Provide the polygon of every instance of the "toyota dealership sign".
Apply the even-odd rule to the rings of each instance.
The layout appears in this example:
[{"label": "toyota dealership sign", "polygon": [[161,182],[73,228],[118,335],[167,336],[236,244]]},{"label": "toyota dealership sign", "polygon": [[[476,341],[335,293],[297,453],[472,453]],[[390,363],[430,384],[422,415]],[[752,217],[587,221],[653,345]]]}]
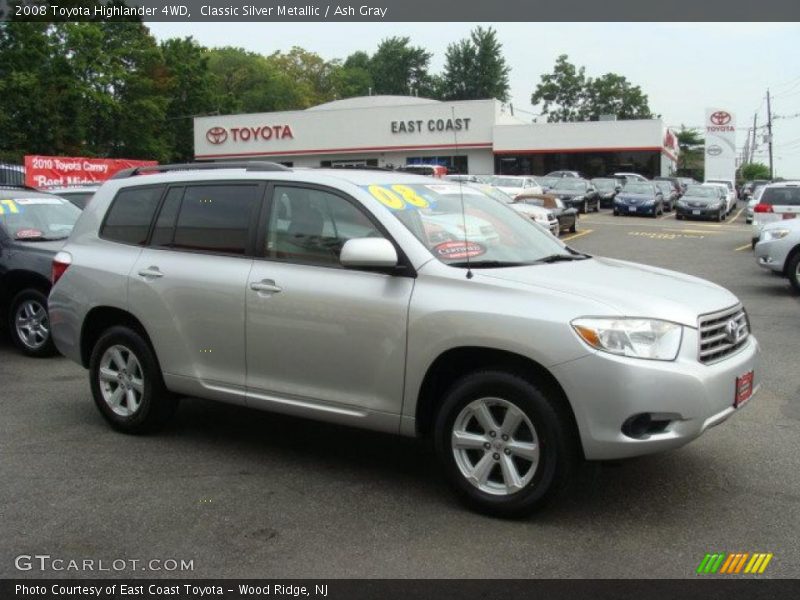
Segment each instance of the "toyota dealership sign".
[{"label": "toyota dealership sign", "polygon": [[719,179],[734,180],[736,167],[736,124],[734,115],[730,111],[717,108],[707,108],[705,119],[705,179]]}]

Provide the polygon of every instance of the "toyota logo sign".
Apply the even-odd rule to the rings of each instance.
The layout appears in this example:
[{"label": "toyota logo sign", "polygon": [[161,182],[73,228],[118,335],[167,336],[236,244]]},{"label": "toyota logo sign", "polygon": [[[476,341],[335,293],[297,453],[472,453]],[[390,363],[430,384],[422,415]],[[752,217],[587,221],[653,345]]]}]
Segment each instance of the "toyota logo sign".
[{"label": "toyota logo sign", "polygon": [[716,111],[710,115],[710,120],[712,124],[720,126],[728,124],[732,118],[731,114],[725,111]]},{"label": "toyota logo sign", "polygon": [[707,148],[706,153],[710,156],[718,156],[722,154],[723,153],[723,149],[721,146],[717,145],[711,145]]},{"label": "toyota logo sign", "polygon": [[227,130],[223,127],[211,127],[206,133],[206,138],[208,142],[212,144],[217,145],[224,143],[228,139],[228,134]]}]

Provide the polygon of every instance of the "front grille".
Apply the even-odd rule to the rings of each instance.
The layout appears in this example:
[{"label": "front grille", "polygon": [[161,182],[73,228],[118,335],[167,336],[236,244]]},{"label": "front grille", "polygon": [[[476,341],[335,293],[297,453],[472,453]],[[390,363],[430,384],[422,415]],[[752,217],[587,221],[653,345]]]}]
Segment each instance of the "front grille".
[{"label": "front grille", "polygon": [[745,311],[741,305],[720,311],[700,316],[698,325],[699,335],[699,362],[707,364],[716,362],[735,352],[745,345],[749,336],[749,322]]}]

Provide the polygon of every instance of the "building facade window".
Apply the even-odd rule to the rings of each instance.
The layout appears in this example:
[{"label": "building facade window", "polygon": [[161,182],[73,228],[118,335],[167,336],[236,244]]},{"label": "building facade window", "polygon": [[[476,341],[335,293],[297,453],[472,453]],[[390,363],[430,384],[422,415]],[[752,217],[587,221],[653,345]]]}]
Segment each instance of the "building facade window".
[{"label": "building facade window", "polygon": [[559,170],[572,170],[579,171],[589,177],[598,177],[621,171],[639,173],[649,178],[661,175],[660,150],[644,151],[557,153],[537,153],[513,155],[495,154],[495,173],[510,175],[543,175],[549,172]]},{"label": "building facade window", "polygon": [[441,165],[447,168],[449,173],[460,174],[465,174],[469,173],[468,166],[468,156],[456,155],[458,156],[433,156],[411,157],[406,157],[406,165]]}]

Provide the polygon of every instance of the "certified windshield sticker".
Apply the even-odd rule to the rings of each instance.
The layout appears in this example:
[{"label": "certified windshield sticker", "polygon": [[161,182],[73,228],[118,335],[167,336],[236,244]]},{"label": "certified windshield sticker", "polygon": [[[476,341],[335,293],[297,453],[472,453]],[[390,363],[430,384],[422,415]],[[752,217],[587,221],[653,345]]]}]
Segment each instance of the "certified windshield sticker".
[{"label": "certified windshield sticker", "polygon": [[416,190],[409,186],[400,184],[395,184],[390,186],[371,185],[366,188],[372,196],[387,207],[393,210],[405,210],[415,208],[427,208],[431,205],[427,199],[419,195]]},{"label": "certified windshield sticker", "polygon": [[37,229],[21,229],[15,233],[15,239],[21,240],[26,239],[31,239],[44,237],[44,232]]},{"label": "certified windshield sticker", "polygon": [[4,199],[0,201],[0,214],[11,213],[18,213],[19,209],[15,201],[10,199]]},{"label": "certified windshield sticker", "polygon": [[447,260],[456,260],[476,257],[482,255],[486,252],[486,247],[481,244],[473,242],[455,241],[446,241],[432,248],[437,257]]}]

